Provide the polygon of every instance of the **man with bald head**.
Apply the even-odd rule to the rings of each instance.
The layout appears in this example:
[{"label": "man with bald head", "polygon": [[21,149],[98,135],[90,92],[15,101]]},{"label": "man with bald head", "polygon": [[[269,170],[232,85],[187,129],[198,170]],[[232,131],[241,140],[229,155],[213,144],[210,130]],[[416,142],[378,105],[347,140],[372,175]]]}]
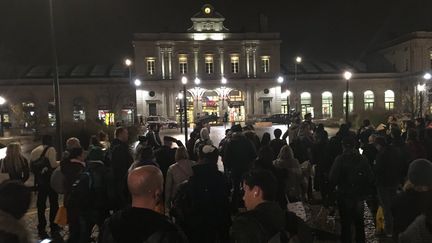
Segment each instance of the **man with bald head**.
[{"label": "man with bald head", "polygon": [[180,230],[165,216],[157,212],[157,208],[162,201],[163,183],[163,175],[159,168],[151,165],[147,165],[136,168],[130,172],[127,179],[129,191],[132,197],[132,207],[121,210],[117,212],[106,221],[101,234],[102,238],[100,242],[105,243],[123,242],[134,243],[141,243],[145,241],[154,242],[187,242],[186,238]]}]

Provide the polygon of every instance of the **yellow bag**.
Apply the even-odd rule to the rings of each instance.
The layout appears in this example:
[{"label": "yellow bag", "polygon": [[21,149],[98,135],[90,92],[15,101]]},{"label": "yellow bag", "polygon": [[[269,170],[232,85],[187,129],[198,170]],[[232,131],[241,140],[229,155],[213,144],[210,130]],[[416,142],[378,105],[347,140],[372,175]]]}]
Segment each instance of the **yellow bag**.
[{"label": "yellow bag", "polygon": [[376,218],[376,232],[381,233],[379,232],[384,232],[384,215],[383,208],[380,206],[377,211]]},{"label": "yellow bag", "polygon": [[66,226],[67,224],[67,211],[65,207],[64,206],[60,206],[56,214],[56,216],[54,222],[59,225],[62,226]]}]

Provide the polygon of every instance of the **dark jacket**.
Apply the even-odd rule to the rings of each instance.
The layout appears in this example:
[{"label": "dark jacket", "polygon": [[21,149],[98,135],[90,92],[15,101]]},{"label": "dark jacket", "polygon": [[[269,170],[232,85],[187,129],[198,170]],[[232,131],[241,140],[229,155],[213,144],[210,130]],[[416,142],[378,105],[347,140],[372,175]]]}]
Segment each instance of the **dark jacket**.
[{"label": "dark jacket", "polygon": [[409,225],[423,212],[427,209],[431,200],[430,192],[417,192],[413,190],[409,190],[401,193],[397,195],[392,204],[392,212],[394,224],[393,233],[396,236],[406,230]]},{"label": "dark jacket", "polygon": [[126,177],[129,168],[133,162],[134,161],[130,150],[128,144],[123,142],[118,139],[114,139],[112,143],[110,148],[111,150],[111,166],[113,170],[114,180],[117,182],[125,183],[126,181]]},{"label": "dark jacket", "polygon": [[224,166],[226,166],[226,170],[231,170],[235,173],[241,174],[250,169],[256,157],[256,151],[253,144],[241,133],[234,133],[231,138],[226,145],[226,146],[223,158]]},{"label": "dark jacket", "polygon": [[334,162],[330,171],[329,177],[330,185],[333,187],[337,186],[337,191],[339,196],[349,198],[357,199],[359,196],[360,191],[354,191],[356,190],[360,190],[360,188],[353,188],[351,175],[352,177],[354,171],[362,171],[365,177],[366,184],[368,184],[364,186],[369,190],[373,183],[373,174],[370,166],[366,158],[356,152],[356,150],[347,150],[337,157]]},{"label": "dark jacket", "polygon": [[0,243],[28,243],[32,242],[27,231],[25,226],[24,226],[20,220],[18,220],[11,215],[7,213],[0,210]]},{"label": "dark jacket", "polygon": [[376,187],[395,187],[399,185],[401,181],[403,168],[403,164],[399,150],[391,146],[387,146],[377,153],[375,164],[373,168],[375,175]]},{"label": "dark jacket", "polygon": [[175,154],[177,149],[175,148],[171,148],[164,145],[157,150],[155,151],[155,155],[156,161],[160,168],[163,174],[164,178],[166,178],[166,174],[168,170],[169,166],[170,166],[175,163]]},{"label": "dark jacket", "polygon": [[179,224],[183,229],[191,242],[227,242],[229,235],[229,228],[231,224],[229,201],[229,194],[230,190],[227,178],[218,170],[217,165],[208,163],[201,163],[192,167],[193,175],[186,183],[180,186],[178,193],[187,195],[190,209],[184,212],[184,218],[179,218]]},{"label": "dark jacket", "polygon": [[125,242],[130,243],[142,243],[150,237],[153,238],[154,234],[159,234],[162,239],[149,242],[156,243],[168,243],[172,242],[174,243],[187,242],[187,240],[182,232],[165,216],[149,209],[139,208],[127,208],[116,213],[107,219],[100,234],[99,243],[121,243]]},{"label": "dark jacket", "polygon": [[430,227],[427,226],[426,220],[426,216],[424,215],[419,215],[414,221],[404,232],[399,235],[399,242],[402,243],[428,243],[432,242],[432,233]]},{"label": "dark jacket", "polygon": [[279,155],[280,150],[283,146],[287,144],[285,140],[281,140],[281,139],[276,138],[270,141],[270,146],[272,149],[274,154],[274,158],[272,159],[277,159],[278,153]]},{"label": "dark jacket", "polygon": [[69,198],[72,188],[72,186],[77,179],[79,178],[80,174],[84,171],[85,167],[85,163],[84,162],[73,159],[65,158],[67,159],[62,160],[60,164],[61,170],[65,178],[64,185],[65,190],[64,199],[65,205],[67,208],[68,204]]},{"label": "dark jacket", "polygon": [[236,243],[262,243],[266,242],[273,236],[285,228],[285,215],[283,211],[276,202],[264,202],[255,207],[255,209],[246,212],[239,215],[233,220],[233,224],[230,231],[231,242]]}]

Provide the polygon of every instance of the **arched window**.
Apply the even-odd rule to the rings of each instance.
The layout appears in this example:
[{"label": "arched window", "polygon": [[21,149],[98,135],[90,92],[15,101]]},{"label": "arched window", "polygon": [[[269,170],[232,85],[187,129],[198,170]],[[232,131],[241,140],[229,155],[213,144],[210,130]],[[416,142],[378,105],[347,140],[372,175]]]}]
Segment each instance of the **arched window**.
[{"label": "arched window", "polygon": [[373,110],[374,102],[374,93],[372,91],[368,90],[364,92],[364,109],[367,110]]},{"label": "arched window", "polygon": [[328,91],[326,91],[322,93],[322,114],[323,118],[331,118],[332,116],[332,93]]},{"label": "arched window", "polygon": [[385,109],[388,110],[393,110],[394,108],[395,99],[395,95],[393,91],[391,90],[387,90],[387,92],[386,90],[384,94],[385,102]]},{"label": "arched window", "polygon": [[311,94],[308,92],[302,92],[300,96],[301,99],[300,99],[302,115],[304,117],[305,114],[310,113],[311,113],[313,117],[313,109],[311,99]]},{"label": "arched window", "polygon": [[[350,90],[348,93],[348,103],[349,101],[348,111],[349,113],[353,112],[353,106],[354,108],[353,104],[354,100],[353,98],[353,94]],[[343,95],[343,111],[345,114],[346,106],[346,92],[344,92]]]}]

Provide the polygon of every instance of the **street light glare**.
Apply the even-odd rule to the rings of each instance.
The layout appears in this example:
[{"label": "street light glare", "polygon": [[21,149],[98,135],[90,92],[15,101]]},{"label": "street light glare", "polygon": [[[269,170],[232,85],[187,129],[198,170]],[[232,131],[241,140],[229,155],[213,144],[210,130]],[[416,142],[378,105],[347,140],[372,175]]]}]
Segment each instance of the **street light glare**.
[{"label": "street light glare", "polygon": [[286,90],[286,95],[287,97],[290,96],[291,93],[290,90]]},{"label": "street light glare", "polygon": [[194,83],[197,85],[199,85],[201,82],[199,78],[197,78],[199,77],[195,78]]},{"label": "street light glare", "polygon": [[278,84],[279,83],[283,83],[284,79],[282,76],[279,76],[277,79]]},{"label": "street light glare", "polygon": [[178,99],[183,99],[183,94],[180,92],[178,95]]},{"label": "street light glare", "polygon": [[298,56],[296,58],[296,62],[299,63],[303,62],[302,61],[302,57]]},{"label": "street light glare", "polygon": [[142,83],[140,79],[135,79],[134,83],[135,85],[136,86],[140,86]]},{"label": "street light glare", "polygon": [[186,77],[184,75],[181,79],[181,81],[183,85],[187,84],[187,80],[188,81]]},{"label": "street light glare", "polygon": [[227,79],[224,77],[222,77],[221,82],[222,84],[226,84],[227,83]]},{"label": "street light glare", "polygon": [[132,65],[132,61],[129,59],[125,59],[125,65],[127,66],[131,66]]},{"label": "street light glare", "polygon": [[344,77],[346,80],[350,80],[352,76],[352,73],[348,71],[344,72]]},{"label": "street light glare", "polygon": [[6,100],[2,97],[0,95],[0,105],[2,105],[6,103]]},{"label": "street light glare", "polygon": [[425,73],[423,77],[425,80],[430,80],[432,77],[432,75],[429,73]]},{"label": "street light glare", "polygon": [[426,89],[425,84],[418,84],[417,86],[417,90],[421,92],[425,91]]}]

